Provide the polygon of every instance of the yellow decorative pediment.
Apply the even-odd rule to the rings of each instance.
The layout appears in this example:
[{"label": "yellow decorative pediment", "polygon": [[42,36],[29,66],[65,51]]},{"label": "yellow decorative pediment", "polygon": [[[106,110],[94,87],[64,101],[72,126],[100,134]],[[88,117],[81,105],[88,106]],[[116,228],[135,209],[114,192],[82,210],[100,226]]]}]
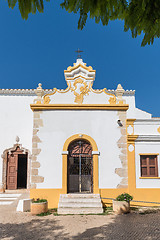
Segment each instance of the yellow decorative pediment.
[{"label": "yellow decorative pediment", "polygon": [[67,82],[68,86],[65,90],[60,90],[56,88],[53,89],[53,92],[48,94],[44,95],[43,100],[43,104],[49,104],[51,100],[50,101],[50,96],[54,95],[56,93],[66,93],[70,91],[74,93],[75,97],[74,103],[82,104],[84,100],[84,96],[87,95],[89,95],[89,92],[92,92],[96,94],[100,94],[105,93],[107,95],[111,96],[108,101],[109,101],[109,104],[116,104],[116,96],[114,94],[108,93],[106,88],[100,90],[96,90],[92,88],[92,83],[87,84],[87,82],[82,79],[79,78],[75,80],[72,86],[71,87],[71,82]]},{"label": "yellow decorative pediment", "polygon": [[70,72],[80,67],[81,67],[90,72],[96,72],[96,70],[92,70],[94,69],[90,66],[87,67],[85,62],[84,64],[83,62],[83,66],[80,62],[78,65],[74,63],[74,66],[70,66],[66,69],[68,70],[64,70],[64,73]]},{"label": "yellow decorative pediment", "polygon": [[[92,104],[93,102],[95,103],[100,102],[98,103],[104,104],[102,103],[113,105],[119,104],[122,105],[125,103],[122,98],[122,96],[124,92],[124,90],[120,84],[118,85],[117,89],[114,94],[106,89],[107,88],[99,89],[94,89],[92,88],[94,80],[95,80],[95,75],[96,71],[90,66],[86,66],[86,62],[85,64],[82,59],[77,59],[76,63],[73,64],[73,66],[69,66],[64,72],[66,82],[68,87],[64,90],[60,90],[56,88],[53,89],[53,92],[44,95],[44,91],[40,84],[39,86],[36,90],[37,98],[34,103],[41,104],[49,104],[65,102],[64,103],[72,104],[73,102],[73,95],[74,97],[74,103],[80,104],[87,103],[85,102]],[[60,99],[59,95],[55,93],[69,93],[67,94],[66,94],[66,98]],[[94,97],[94,93],[96,95],[102,94],[102,96],[100,97]],[[88,97],[84,103],[84,100],[86,95],[89,95],[89,99]],[[51,98],[54,94],[55,94],[53,102]]]}]

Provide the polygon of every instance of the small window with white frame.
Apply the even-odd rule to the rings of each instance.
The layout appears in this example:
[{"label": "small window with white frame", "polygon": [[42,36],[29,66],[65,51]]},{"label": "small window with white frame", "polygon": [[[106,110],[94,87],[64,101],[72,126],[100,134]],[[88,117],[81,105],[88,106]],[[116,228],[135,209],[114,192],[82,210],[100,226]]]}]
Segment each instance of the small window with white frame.
[{"label": "small window with white frame", "polygon": [[158,177],[158,168],[157,159],[157,155],[149,155],[145,154],[147,155],[141,155],[140,153],[140,161],[141,173],[141,177]]}]

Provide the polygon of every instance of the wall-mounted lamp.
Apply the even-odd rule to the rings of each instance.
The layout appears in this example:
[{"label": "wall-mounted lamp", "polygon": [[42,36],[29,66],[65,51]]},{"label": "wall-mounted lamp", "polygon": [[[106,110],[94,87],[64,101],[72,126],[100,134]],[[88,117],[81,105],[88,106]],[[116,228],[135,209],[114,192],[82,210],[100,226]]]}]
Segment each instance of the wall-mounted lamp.
[{"label": "wall-mounted lamp", "polygon": [[118,125],[121,127],[123,126],[122,121],[121,120],[117,120]]}]

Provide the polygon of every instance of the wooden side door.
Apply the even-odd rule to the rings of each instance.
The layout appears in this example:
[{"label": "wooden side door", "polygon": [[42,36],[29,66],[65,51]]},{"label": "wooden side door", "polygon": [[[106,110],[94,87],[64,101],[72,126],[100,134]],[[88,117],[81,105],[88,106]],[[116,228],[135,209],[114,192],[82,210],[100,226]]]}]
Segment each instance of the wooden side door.
[{"label": "wooden side door", "polygon": [[18,189],[17,188],[17,176],[18,160],[18,154],[12,153],[13,154],[8,154],[8,158],[7,161],[8,159],[7,175],[7,189],[12,190]]}]

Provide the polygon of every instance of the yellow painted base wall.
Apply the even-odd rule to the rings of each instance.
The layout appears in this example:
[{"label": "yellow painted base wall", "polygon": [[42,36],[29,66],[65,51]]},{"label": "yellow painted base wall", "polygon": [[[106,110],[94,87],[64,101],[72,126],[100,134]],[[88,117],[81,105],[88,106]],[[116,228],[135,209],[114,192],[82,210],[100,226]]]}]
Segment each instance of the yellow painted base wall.
[{"label": "yellow painted base wall", "polygon": [[[100,193],[104,206],[111,205],[112,201],[113,200],[105,199],[103,198],[116,198],[119,194],[124,193],[128,193],[133,196],[133,199],[135,202],[131,202],[131,206],[160,206],[160,193],[160,189],[148,189],[150,188],[144,189],[135,189],[134,191],[130,191],[126,188],[127,189],[100,189]],[[145,202],[151,202],[149,203],[143,203]],[[159,203],[159,204],[153,203],[155,202]],[[143,201],[141,202],[136,202],[137,201]]]},{"label": "yellow painted base wall", "polygon": [[31,189],[30,192],[30,196],[31,200],[33,198],[40,198],[47,199],[48,201],[48,208],[58,208],[59,198],[62,191],[62,189]]},{"label": "yellow painted base wall", "polygon": [[[158,202],[160,203],[160,189],[137,189],[132,192],[128,192],[130,191],[126,188],[127,189],[99,189],[99,192],[101,196],[104,207],[105,206],[113,204],[111,199],[104,199],[107,198],[113,198],[115,199],[119,194],[124,193],[128,193],[133,196],[134,199],[133,200],[141,201],[154,202]],[[30,198],[43,198],[48,200],[48,207],[51,208],[58,208],[59,199],[61,192],[62,194],[62,189],[31,189],[30,192]],[[142,206],[160,206],[160,204],[151,203],[145,203],[135,202],[131,202],[131,205]]]},{"label": "yellow painted base wall", "polygon": [[[160,203],[160,189],[152,189],[146,188],[148,189],[134,189],[136,190],[132,191],[132,194],[134,198],[133,200],[141,201],[152,202],[158,202]],[[141,206],[160,206],[160,204],[151,203],[145,203],[133,202],[134,205]]]},{"label": "yellow painted base wall", "polygon": [[127,187],[126,189],[99,189],[100,197],[101,195],[102,201],[104,206],[107,206],[112,204],[112,200],[110,199],[104,199],[107,198],[111,198],[115,199],[116,197],[122,193],[127,192],[128,192],[128,191]]}]

